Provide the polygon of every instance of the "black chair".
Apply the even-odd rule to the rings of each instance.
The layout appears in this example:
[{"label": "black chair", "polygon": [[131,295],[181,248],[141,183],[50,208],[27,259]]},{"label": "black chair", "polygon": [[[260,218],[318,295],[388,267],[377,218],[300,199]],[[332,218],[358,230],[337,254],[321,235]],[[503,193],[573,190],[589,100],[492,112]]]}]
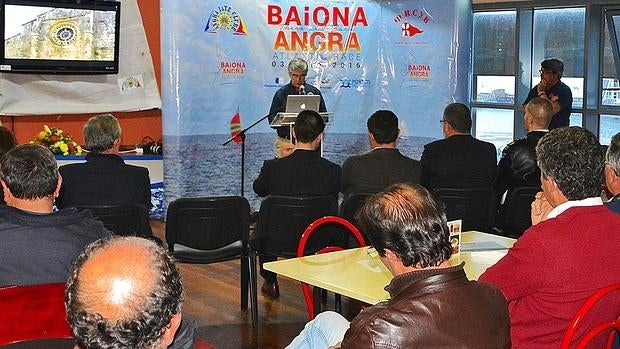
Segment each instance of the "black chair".
[{"label": "black chair", "polygon": [[136,236],[158,240],[153,235],[150,225],[150,218],[147,210],[142,204],[131,204],[127,205],[102,205],[98,206],[92,205],[88,205],[74,206],[79,211],[87,209],[91,211],[94,218],[102,222],[107,229],[120,236]]},{"label": "black chair", "polygon": [[169,250],[180,263],[208,264],[231,260],[240,259],[241,265],[240,281],[241,289],[241,310],[248,310],[248,291],[251,302],[251,314],[253,327],[257,325],[258,320],[256,284],[251,281],[255,279],[255,264],[249,253],[249,221],[250,207],[246,198],[239,196],[224,197],[182,198],[171,202],[168,207],[165,234]]},{"label": "black chair", "polygon": [[[362,234],[365,240],[368,241],[367,236],[361,231],[359,226],[355,218],[356,213],[359,209],[372,194],[370,193],[351,193],[344,197],[339,209],[339,216],[345,219],[353,224]],[[351,247],[356,245],[354,239],[349,239],[349,242],[351,242]]]},{"label": "black chair", "polygon": [[494,225],[497,207],[497,195],[493,188],[470,188],[466,189],[446,188],[437,188],[433,191],[446,205],[447,220],[453,220],[462,219],[462,231],[468,231],[473,230],[485,232],[491,232]]},{"label": "black chair", "polygon": [[531,218],[531,204],[534,200],[536,195],[542,188],[535,186],[525,186],[523,187],[517,187],[509,189],[504,204],[499,206],[495,233],[501,235],[516,238],[520,237],[526,229],[532,225]]}]

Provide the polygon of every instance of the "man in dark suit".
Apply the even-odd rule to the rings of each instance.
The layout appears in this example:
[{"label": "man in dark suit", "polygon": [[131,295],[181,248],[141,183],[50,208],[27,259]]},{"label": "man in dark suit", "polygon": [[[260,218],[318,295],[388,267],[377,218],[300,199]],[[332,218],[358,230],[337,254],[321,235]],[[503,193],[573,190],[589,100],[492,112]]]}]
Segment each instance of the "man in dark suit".
[{"label": "man in dark suit", "polygon": [[[303,196],[330,195],[337,197],[341,187],[341,167],[321,157],[317,150],[322,142],[325,123],[321,116],[315,111],[305,110],[298,114],[293,130],[293,135],[296,140],[295,149],[289,156],[265,161],[258,177],[253,184],[253,188],[257,195],[262,196],[273,195]],[[260,256],[261,275],[266,280],[260,291],[272,298],[276,298],[280,295],[275,273],[262,270],[263,263],[275,260],[275,257]]]},{"label": "man in dark suit", "polygon": [[396,147],[397,139],[400,132],[398,125],[398,118],[391,110],[379,110],[370,116],[367,122],[369,144],[372,150],[367,154],[352,156],[346,159],[342,168],[342,191],[345,196],[352,193],[376,193],[393,184],[400,183],[419,184],[421,176],[421,166],[419,162],[401,154]]},{"label": "man in dark suit", "polygon": [[125,164],[122,158],[118,155],[121,139],[121,128],[117,119],[112,114],[102,114],[90,118],[84,126],[84,136],[87,148],[89,152],[86,156],[86,162],[61,166],[59,170],[63,180],[59,196],[56,203],[59,208],[79,205],[108,205],[141,204],[145,206],[147,210],[151,208],[150,180],[147,168]]},{"label": "man in dark suit", "polygon": [[470,134],[472,123],[469,107],[460,103],[451,103],[444,109],[443,118],[441,122],[445,139],[432,142],[426,145],[421,158],[422,172],[422,184],[431,191],[438,187],[455,188],[491,187],[496,174],[496,149],[493,144],[475,139]]},{"label": "man in dark suit", "polygon": [[497,167],[497,175],[493,185],[499,197],[512,188],[522,186],[536,186],[540,187],[540,170],[537,164],[536,149],[538,142],[548,131],[549,124],[553,115],[553,109],[551,104],[547,99],[535,97],[525,106],[524,124],[528,132],[525,138],[516,140],[505,147]]},{"label": "man in dark suit", "polygon": [[605,176],[607,189],[613,196],[606,204],[608,208],[620,214],[620,133],[616,133],[612,138],[606,154],[605,169]]}]

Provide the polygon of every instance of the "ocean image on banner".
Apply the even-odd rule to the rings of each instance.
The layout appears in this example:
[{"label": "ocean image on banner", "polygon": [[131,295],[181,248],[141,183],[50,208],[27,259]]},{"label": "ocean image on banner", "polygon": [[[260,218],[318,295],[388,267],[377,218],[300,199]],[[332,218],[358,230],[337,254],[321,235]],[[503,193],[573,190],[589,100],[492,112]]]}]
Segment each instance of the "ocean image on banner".
[{"label": "ocean image on banner", "polygon": [[[181,197],[241,195],[241,145],[231,142],[225,146],[221,145],[231,136],[219,134],[196,136],[164,136],[164,145],[174,145],[164,149],[164,167],[165,197],[168,202]],[[257,178],[264,161],[274,158],[274,150],[275,132],[273,133],[253,133],[247,134],[246,142],[244,195],[250,203],[251,209],[255,211],[259,210],[261,198],[257,197],[252,188],[253,181]],[[369,152],[370,148],[366,134],[326,134],[324,144],[324,157],[340,166],[348,156]],[[405,155],[419,160],[425,144],[435,139],[422,137],[409,137],[399,139],[398,144],[399,150]],[[176,149],[173,151],[165,151],[168,149]]]}]

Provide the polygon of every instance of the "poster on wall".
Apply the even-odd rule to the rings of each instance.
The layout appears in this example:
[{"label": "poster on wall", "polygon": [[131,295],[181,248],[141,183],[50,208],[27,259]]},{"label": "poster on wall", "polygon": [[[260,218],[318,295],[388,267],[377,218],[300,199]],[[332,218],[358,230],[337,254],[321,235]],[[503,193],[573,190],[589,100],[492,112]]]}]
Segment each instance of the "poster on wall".
[{"label": "poster on wall", "polygon": [[[210,2],[162,0],[162,67],[162,81],[165,184],[166,201],[182,197],[237,195],[241,193],[241,146],[234,142],[222,145],[230,136],[230,130],[246,127],[268,114],[274,92],[289,82],[287,66],[291,59],[298,57],[307,61],[309,66],[306,81],[320,90],[331,118],[325,132],[324,157],[340,165],[349,156],[369,151],[366,119],[377,109],[392,109],[399,117],[401,132],[399,147],[405,155],[420,159],[423,145],[442,136],[439,122],[444,107],[453,101],[468,101],[472,9],[470,0],[385,2],[367,1],[249,1],[235,0]],[[275,132],[264,119],[247,132],[245,146],[244,193],[256,211],[260,202],[252,190],[252,182],[258,175],[263,161],[274,158]]]}]

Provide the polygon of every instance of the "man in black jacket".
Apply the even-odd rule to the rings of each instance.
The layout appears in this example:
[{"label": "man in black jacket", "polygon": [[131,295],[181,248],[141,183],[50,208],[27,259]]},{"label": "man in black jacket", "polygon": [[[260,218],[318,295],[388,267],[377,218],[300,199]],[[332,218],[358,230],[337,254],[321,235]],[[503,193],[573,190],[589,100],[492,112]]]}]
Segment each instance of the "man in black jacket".
[{"label": "man in black jacket", "polygon": [[[318,315],[287,348],[292,349],[326,348],[331,345],[338,347],[359,349],[374,348],[510,348],[509,321],[507,303],[500,291],[491,285],[467,280],[462,264],[451,267],[449,260],[452,252],[443,205],[421,186],[398,184],[370,197],[358,212],[358,220],[383,263],[394,276],[387,289],[391,296],[389,300],[367,308],[357,315],[350,324],[339,314],[332,312],[324,312]],[[470,322],[454,314],[467,314]]]},{"label": "man in black jacket", "polygon": [[536,149],[538,142],[548,131],[549,124],[553,115],[553,111],[551,103],[546,99],[535,97],[525,106],[524,124],[528,132],[526,138],[516,140],[505,147],[497,167],[497,175],[493,185],[500,199],[506,191],[519,186],[536,186],[540,187],[540,170],[537,164]]}]

